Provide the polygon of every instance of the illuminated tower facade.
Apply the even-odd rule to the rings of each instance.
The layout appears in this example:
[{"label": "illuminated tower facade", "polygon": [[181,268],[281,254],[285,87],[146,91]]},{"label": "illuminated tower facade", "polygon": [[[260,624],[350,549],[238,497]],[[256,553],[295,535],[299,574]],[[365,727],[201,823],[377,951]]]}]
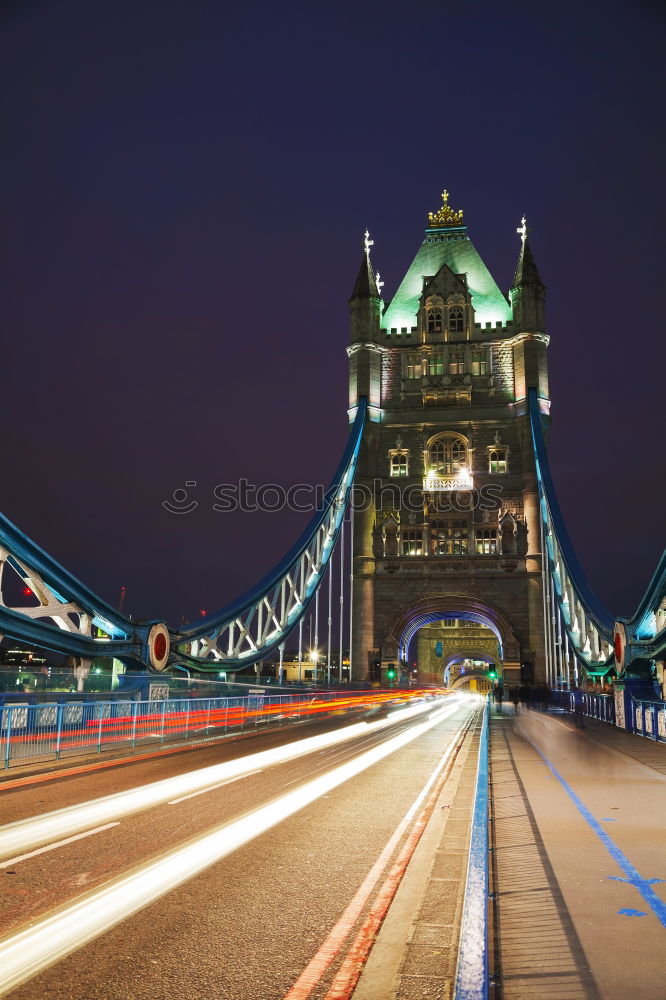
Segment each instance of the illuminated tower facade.
[{"label": "illuminated tower facade", "polygon": [[369,417],[359,462],[354,531],[352,676],[359,679],[412,675],[417,645],[412,640],[420,628],[441,620],[470,621],[489,627],[496,638],[506,685],[531,677],[534,682],[545,679],[543,590],[536,476],[527,409],[527,389],[536,386],[544,415],[549,409],[544,311],[545,291],[528,242],[525,220],[519,229],[520,249],[512,289],[503,295],[469,238],[462,211],[453,210],[444,191],[441,209],[430,215],[423,242],[392,299],[385,303],[371,260],[372,242],[366,234],[361,263],[350,301],[350,414],[353,419],[359,397],[367,396]]}]

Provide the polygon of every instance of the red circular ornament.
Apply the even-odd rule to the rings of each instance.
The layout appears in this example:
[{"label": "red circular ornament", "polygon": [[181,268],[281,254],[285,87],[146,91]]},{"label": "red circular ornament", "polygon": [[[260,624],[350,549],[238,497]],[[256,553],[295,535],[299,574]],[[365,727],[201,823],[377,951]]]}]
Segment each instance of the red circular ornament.
[{"label": "red circular ornament", "polygon": [[616,661],[619,663],[622,661],[623,653],[623,644],[622,637],[620,632],[616,632],[614,638],[614,653]]},{"label": "red circular ornament", "polygon": [[166,636],[160,632],[155,638],[153,648],[154,657],[158,662],[164,659],[167,649]]}]

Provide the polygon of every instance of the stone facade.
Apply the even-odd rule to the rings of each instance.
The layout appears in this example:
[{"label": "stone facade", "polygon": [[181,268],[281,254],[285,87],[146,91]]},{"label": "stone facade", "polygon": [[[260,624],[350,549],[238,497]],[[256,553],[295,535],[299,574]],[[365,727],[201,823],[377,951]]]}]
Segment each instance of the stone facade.
[{"label": "stone facade", "polygon": [[536,386],[546,420],[549,408],[544,317],[544,288],[524,234],[510,296],[502,295],[456,216],[452,225],[444,222],[429,227],[415,259],[390,303],[383,303],[366,247],[350,303],[351,325],[349,406],[352,419],[360,396],[368,397],[369,413],[357,471],[358,493],[354,529],[354,623],[351,672],[357,680],[373,677],[404,660],[416,627],[444,618],[461,616],[494,629],[507,683],[518,679],[521,661],[533,664],[535,681],[545,678],[540,536],[536,477],[526,400],[528,387]]}]

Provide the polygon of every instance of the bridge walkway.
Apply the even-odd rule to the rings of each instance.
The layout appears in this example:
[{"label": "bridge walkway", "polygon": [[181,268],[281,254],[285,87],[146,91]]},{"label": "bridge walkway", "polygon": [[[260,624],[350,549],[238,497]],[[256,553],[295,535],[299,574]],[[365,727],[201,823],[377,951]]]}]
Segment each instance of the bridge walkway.
[{"label": "bridge walkway", "polygon": [[662,1000],[666,993],[666,747],[587,718],[585,730],[576,729],[572,715],[524,711],[514,716],[512,705],[492,709],[490,745],[491,817],[491,886],[495,894],[493,910],[495,964],[498,1000],[613,1000],[631,995],[646,1000]]}]

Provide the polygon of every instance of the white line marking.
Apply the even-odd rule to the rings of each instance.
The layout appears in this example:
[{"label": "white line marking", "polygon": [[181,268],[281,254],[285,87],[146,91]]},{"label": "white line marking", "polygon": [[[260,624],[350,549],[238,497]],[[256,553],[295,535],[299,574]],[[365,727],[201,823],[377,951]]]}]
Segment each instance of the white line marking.
[{"label": "white line marking", "polygon": [[52,844],[10,859],[0,863],[0,869],[8,868],[13,865],[36,856],[53,850],[57,848],[90,836],[119,825],[119,822],[113,822],[70,837]]},{"label": "white line marking", "polygon": [[[395,724],[395,720],[385,719],[372,722],[360,722],[335,731],[299,740],[201,769],[129,789],[80,804],[12,823],[0,828],[0,857],[11,855],[14,851],[30,849],[82,831],[87,827],[122,818],[134,813],[163,804],[183,795],[247,772],[287,762],[320,750],[372,734]],[[433,708],[419,703],[402,711],[402,719],[414,718]],[[445,699],[449,705],[460,705],[460,699],[454,695]]]},{"label": "white line marking", "polygon": [[263,773],[263,769],[258,769],[245,774],[230,778],[211,786],[199,790],[169,801],[168,804],[173,805],[194,797],[211,791],[255,774]]},{"label": "white line marking", "polygon": [[4,994],[156,900],[331,791],[427,732],[457,711],[460,705],[456,702],[408,730],[323,776],[315,779],[234,821],[216,828],[183,847],[177,848],[107,883],[102,887],[36,921],[31,927],[0,941],[0,996]]}]

